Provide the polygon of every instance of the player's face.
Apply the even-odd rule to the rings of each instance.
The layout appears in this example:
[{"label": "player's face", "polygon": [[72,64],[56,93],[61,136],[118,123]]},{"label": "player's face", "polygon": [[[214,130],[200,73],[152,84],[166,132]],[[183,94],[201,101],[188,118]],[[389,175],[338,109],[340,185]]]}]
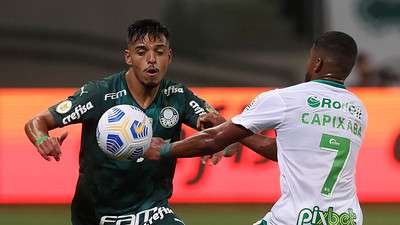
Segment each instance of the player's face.
[{"label": "player's face", "polygon": [[139,39],[132,43],[128,45],[128,49],[125,52],[125,58],[126,62],[132,69],[138,81],[143,85],[147,87],[155,87],[160,84],[166,73],[172,58],[172,52],[170,48],[167,39],[162,35],[159,37],[155,37],[147,35],[142,39]]}]

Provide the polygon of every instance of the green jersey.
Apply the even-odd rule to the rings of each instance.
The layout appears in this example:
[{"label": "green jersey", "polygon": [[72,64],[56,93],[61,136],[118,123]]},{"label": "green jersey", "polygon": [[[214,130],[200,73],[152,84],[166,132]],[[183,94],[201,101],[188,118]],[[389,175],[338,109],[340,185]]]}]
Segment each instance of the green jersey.
[{"label": "green jersey", "polygon": [[141,108],[130,94],[125,77],[125,71],[98,81],[90,82],[64,101],[49,108],[50,111],[59,127],[82,122],[82,138],[80,150],[80,160],[79,177],[72,205],[72,220],[74,224],[81,223],[73,221],[82,221],[88,224],[98,224],[103,216],[116,216],[132,214],[155,207],[166,206],[172,193],[172,184],[175,168],[176,160],[172,159],[157,161],[150,161],[140,158],[135,161],[122,161],[111,159],[102,152],[97,143],[96,134],[96,129],[99,119],[105,111],[116,105],[127,104],[140,108],[152,120],[153,136],[162,138],[173,142],[179,140],[182,123],[195,128],[198,117],[206,112],[208,107],[204,100],[197,97],[184,85],[167,80],[162,80],[159,90],[152,104],[146,109]]}]

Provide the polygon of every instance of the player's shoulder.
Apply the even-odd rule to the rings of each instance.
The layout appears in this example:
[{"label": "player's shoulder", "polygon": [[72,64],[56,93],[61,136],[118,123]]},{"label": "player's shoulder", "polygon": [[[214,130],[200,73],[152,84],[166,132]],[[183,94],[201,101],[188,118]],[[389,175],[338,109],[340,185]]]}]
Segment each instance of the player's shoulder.
[{"label": "player's shoulder", "polygon": [[305,90],[309,89],[311,87],[306,87],[310,84],[304,83],[300,83],[302,84],[299,84],[283,88],[278,88],[260,93],[255,99],[255,101],[264,102],[277,102],[280,104],[286,104],[286,99],[295,97],[295,98],[299,97],[303,95]]},{"label": "player's shoulder", "polygon": [[286,93],[291,93],[289,92],[297,91],[298,87],[297,86],[299,85],[293,85],[295,86],[291,86],[283,88],[278,88],[266,91],[263,92],[258,95],[257,98],[267,98],[276,97],[280,97]]},{"label": "player's shoulder", "polygon": [[309,86],[313,86],[313,83],[311,82],[306,82],[302,83],[290,86],[283,88],[276,89],[277,93],[281,94],[285,93],[289,93],[301,91],[307,90],[311,87]]},{"label": "player's shoulder", "polygon": [[276,89],[276,94],[280,95],[282,97],[288,96],[293,97],[301,98],[305,95],[314,94],[317,92],[323,93],[324,92],[328,93],[343,94],[347,94],[348,91],[343,87],[344,88],[335,87],[330,85],[322,84],[315,82],[309,81],[311,82],[306,82],[279,89]]},{"label": "player's shoulder", "polygon": [[124,81],[125,70],[120,72],[109,75],[107,75],[101,79],[94,81],[98,86],[106,87],[110,87],[120,85],[122,85]]},{"label": "player's shoulder", "polygon": [[348,89],[346,89],[347,94],[355,101],[361,103],[359,104],[363,104],[362,100],[354,93],[350,90]]},{"label": "player's shoulder", "polygon": [[262,92],[256,96],[246,109],[254,108],[256,105],[271,104],[274,102],[282,102],[282,100],[279,94],[279,93],[281,89],[272,89],[274,90],[270,90]]},{"label": "player's shoulder", "polygon": [[354,104],[358,107],[359,107],[363,110],[363,114],[364,114],[366,119],[367,115],[367,111],[365,106],[363,102],[356,94],[349,90],[347,90],[348,94],[350,97],[350,102]]},{"label": "player's shoulder", "polygon": [[166,79],[164,79],[163,81],[162,79],[161,89],[161,93],[167,97],[184,97],[186,93],[187,94],[192,92],[184,84],[170,80]]},{"label": "player's shoulder", "polygon": [[114,90],[119,88],[117,87],[123,87],[124,78],[123,77],[124,71],[116,73],[109,75],[105,75],[103,78],[86,82],[81,88],[82,89],[93,92],[98,93],[108,92]]}]

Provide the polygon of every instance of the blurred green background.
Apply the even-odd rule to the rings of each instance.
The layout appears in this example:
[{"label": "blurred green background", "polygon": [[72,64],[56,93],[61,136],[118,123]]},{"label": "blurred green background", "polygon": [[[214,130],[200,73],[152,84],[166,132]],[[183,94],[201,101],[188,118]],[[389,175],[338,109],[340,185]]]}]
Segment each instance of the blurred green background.
[{"label": "blurred green background", "polygon": [[[172,206],[174,210],[184,221],[188,225],[218,225],[222,224],[227,225],[237,225],[252,224],[262,217],[271,208],[272,204],[176,204]],[[65,225],[70,224],[70,214],[69,205],[0,205],[0,225]],[[399,218],[400,208],[400,204],[362,204],[364,216],[364,225],[396,225],[400,224]]]}]

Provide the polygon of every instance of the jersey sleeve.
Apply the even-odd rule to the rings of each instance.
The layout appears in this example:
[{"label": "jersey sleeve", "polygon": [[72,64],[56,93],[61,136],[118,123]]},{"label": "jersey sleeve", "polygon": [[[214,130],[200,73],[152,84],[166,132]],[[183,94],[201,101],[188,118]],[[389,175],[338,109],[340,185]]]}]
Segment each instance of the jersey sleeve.
[{"label": "jersey sleeve", "polygon": [[96,112],[95,108],[99,107],[102,102],[101,96],[101,89],[96,82],[89,82],[76,91],[73,95],[62,101],[52,106],[48,109],[54,118],[59,128],[70,124],[81,123],[88,119],[93,118]]},{"label": "jersey sleeve", "polygon": [[269,92],[265,92],[259,95],[246,107],[242,113],[232,118],[232,122],[235,124],[240,125],[250,130],[254,133],[258,133],[267,129],[276,129],[283,121],[286,107],[280,95],[275,92],[277,91],[271,91]]},{"label": "jersey sleeve", "polygon": [[185,87],[184,89],[185,97],[184,114],[183,119],[183,123],[193,128],[194,129],[196,129],[197,121],[199,117],[200,116],[209,112],[216,112],[216,110],[209,104],[204,100],[196,96],[192,91]]}]

